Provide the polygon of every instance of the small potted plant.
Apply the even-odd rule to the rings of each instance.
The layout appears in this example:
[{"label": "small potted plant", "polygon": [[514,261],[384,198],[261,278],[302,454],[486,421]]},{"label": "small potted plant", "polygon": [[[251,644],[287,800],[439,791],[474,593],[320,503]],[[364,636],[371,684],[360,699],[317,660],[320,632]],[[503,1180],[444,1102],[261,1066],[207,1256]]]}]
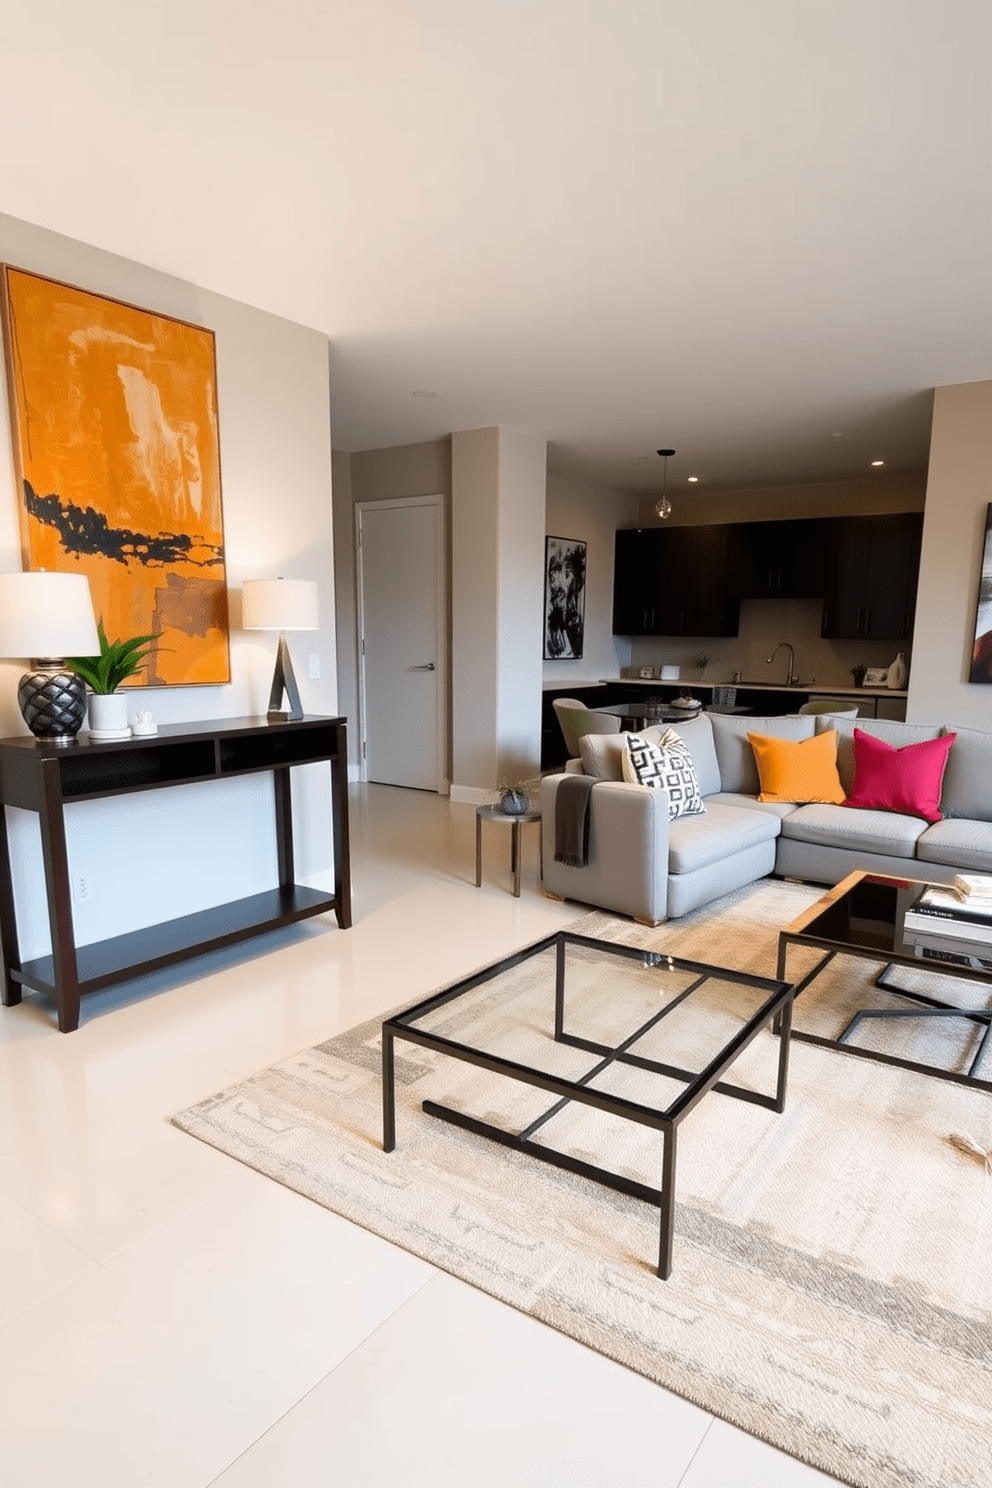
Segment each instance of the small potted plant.
[{"label": "small potted plant", "polygon": [[138,672],[146,659],[152,646],[159,638],[153,634],[108,642],[101,617],[97,630],[101,651],[99,656],[66,658],[66,666],[83,678],[93,693],[89,700],[90,733],[102,737],[127,737],[130,731],[127,724],[127,702],[124,696],[117,695],[117,689],[125,680]]},{"label": "small potted plant", "polygon": [[702,680],[707,666],[710,659],[710,654],[701,651],[694,659],[694,664],[697,669],[699,679]]},{"label": "small potted plant", "polygon": [[504,777],[498,783],[495,791],[500,809],[506,815],[524,815],[531,809],[530,789],[532,781],[511,779]]}]

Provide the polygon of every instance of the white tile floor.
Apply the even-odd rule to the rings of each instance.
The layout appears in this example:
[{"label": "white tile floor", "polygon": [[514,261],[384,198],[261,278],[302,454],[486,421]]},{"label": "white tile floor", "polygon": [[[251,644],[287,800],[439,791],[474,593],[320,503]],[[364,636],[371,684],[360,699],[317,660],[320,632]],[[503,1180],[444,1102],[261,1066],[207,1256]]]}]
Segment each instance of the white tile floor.
[{"label": "white tile floor", "polygon": [[505,835],[487,837],[484,886],[474,888],[474,810],[421,793],[370,786],[352,794],[355,924],[349,933],[319,921],[242,956],[220,956],[138,984],[88,997],[78,1033],[59,1035],[43,998],[0,1012],[0,1471],[5,1488],[208,1488],[350,1488],[355,1485],[455,1488],[636,1483],[669,1488],[811,1488],[833,1481],[751,1439],[664,1391],[176,1131],[168,1116],[246,1074],[433,988],[583,912],[544,899],[538,880],[535,829],[525,830],[524,893],[512,898]]}]

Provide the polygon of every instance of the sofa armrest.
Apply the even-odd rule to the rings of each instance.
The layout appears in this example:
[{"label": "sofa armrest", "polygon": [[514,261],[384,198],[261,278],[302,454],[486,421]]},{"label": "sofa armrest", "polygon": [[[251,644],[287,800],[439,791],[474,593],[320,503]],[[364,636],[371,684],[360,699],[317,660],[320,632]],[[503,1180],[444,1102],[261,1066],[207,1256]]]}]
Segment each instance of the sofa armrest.
[{"label": "sofa armrest", "polygon": [[555,816],[557,793],[563,775],[546,776],[541,783],[542,835],[542,875],[547,892],[658,924],[667,914],[669,831],[669,798],[667,790],[610,781],[597,781],[590,795],[589,861],[585,867],[573,868],[555,861]]}]

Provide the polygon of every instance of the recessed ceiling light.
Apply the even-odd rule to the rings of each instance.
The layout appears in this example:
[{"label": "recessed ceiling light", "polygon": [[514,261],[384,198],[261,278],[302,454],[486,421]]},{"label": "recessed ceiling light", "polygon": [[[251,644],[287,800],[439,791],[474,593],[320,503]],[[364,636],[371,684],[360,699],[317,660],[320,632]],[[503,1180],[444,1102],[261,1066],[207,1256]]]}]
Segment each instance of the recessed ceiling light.
[{"label": "recessed ceiling light", "polygon": [[697,483],[699,479],[698,476],[692,475],[687,477],[688,483]]},{"label": "recessed ceiling light", "polygon": [[432,390],[413,390],[412,397],[420,399],[437,399],[439,396],[439,392]]},{"label": "recessed ceiling light", "polygon": [[876,459],[871,462],[871,467],[880,467],[884,465],[884,460],[880,459]]}]

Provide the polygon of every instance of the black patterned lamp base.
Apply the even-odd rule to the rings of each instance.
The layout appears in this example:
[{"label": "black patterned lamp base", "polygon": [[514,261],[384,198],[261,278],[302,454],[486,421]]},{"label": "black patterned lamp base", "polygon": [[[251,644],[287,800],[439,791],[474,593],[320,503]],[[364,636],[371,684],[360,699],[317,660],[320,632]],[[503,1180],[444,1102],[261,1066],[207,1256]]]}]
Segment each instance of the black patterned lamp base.
[{"label": "black patterned lamp base", "polygon": [[65,670],[26,672],[19,681],[18,700],[26,725],[36,737],[54,743],[71,741],[77,736],[86,715],[87,699],[85,684],[79,675]]}]

